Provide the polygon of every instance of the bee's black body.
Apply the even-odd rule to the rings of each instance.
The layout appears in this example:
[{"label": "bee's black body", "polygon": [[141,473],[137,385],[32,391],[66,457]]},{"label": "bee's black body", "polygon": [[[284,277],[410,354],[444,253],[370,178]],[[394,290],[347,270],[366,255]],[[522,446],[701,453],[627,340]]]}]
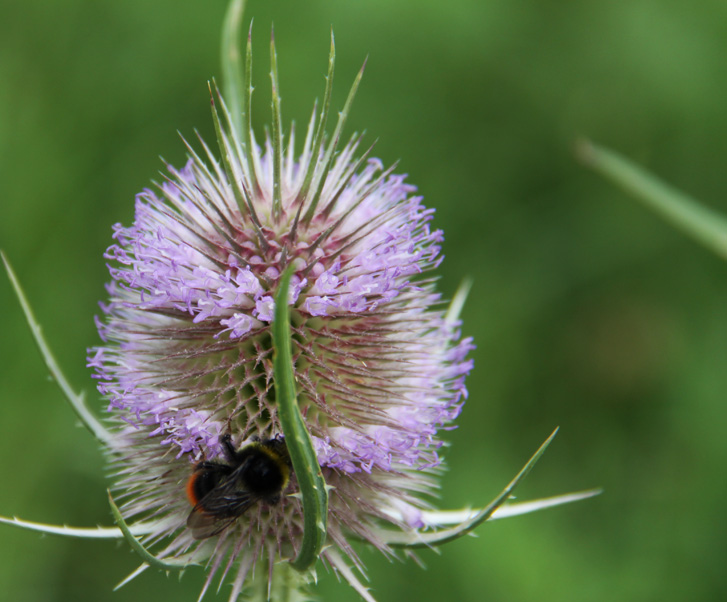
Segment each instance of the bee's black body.
[{"label": "bee's black body", "polygon": [[256,441],[236,451],[230,435],[224,435],[221,441],[224,450],[226,462],[204,461],[197,464],[187,486],[187,494],[194,507],[187,520],[187,525],[196,539],[203,539],[220,533],[257,502],[277,504],[290,476],[290,463],[285,442],[279,438]]}]

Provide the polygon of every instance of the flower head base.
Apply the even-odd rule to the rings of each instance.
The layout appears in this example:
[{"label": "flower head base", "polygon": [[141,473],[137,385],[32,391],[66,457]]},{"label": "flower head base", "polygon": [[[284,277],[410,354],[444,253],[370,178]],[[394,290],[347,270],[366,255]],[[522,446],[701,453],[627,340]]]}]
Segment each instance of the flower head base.
[{"label": "flower head base", "polygon": [[106,251],[112,280],[99,331],[105,345],[88,353],[101,392],[107,397],[114,428],[112,461],[124,517],[154,519],[148,542],[168,541],[161,555],[210,563],[209,583],[215,574],[232,575],[234,600],[255,563],[264,554],[270,563],[296,555],[303,530],[303,516],[294,473],[278,504],[258,503],[216,536],[197,541],[185,524],[191,509],[183,491],[196,462],[224,461],[222,438],[229,433],[236,448],[254,439],[273,439],[282,435],[273,369],[272,324],[281,276],[287,267],[293,270],[287,300],[290,309],[297,401],[330,492],[328,522],[329,547],[321,556],[343,572],[339,549],[361,567],[348,539],[351,534],[389,553],[391,548],[375,534],[382,522],[404,529],[420,528],[427,503],[421,496],[434,489],[433,471],[440,464],[438,430],[448,427],[459,413],[466,396],[464,379],[473,364],[467,358],[472,340],[460,338],[457,320],[447,319],[430,272],[440,263],[441,232],[430,228],[433,211],[425,208],[411,185],[365,153],[357,159],[361,139],[355,136],[339,150],[338,143],[352,95],[328,144],[323,134],[330,96],[332,65],[322,115],[314,111],[301,153],[296,157],[292,132],[284,154],[275,60],[273,49],[273,134],[259,147],[250,128],[242,127],[218,96],[212,101],[222,161],[203,143],[204,159],[189,146],[190,160],[181,170],[170,166],[162,183],[137,195],[134,225],[113,227],[115,243]]}]

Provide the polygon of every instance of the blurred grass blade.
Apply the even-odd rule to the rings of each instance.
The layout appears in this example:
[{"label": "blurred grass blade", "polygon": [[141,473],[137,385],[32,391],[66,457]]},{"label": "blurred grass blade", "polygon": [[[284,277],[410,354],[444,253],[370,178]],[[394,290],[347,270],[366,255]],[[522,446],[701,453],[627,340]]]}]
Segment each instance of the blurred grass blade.
[{"label": "blurred grass blade", "polygon": [[526,464],[498,496],[486,507],[476,512],[452,528],[426,532],[414,532],[380,529],[374,533],[386,543],[394,547],[413,548],[438,546],[457,539],[469,533],[478,526],[492,517],[495,512],[508,500],[517,486],[527,475],[543,454],[557,433],[558,429],[554,431],[539,448]]},{"label": "blurred grass blade", "polygon": [[96,438],[101,443],[107,446],[111,446],[111,435],[101,423],[90,411],[86,406],[83,393],[76,394],[62,372],[42,334],[42,328],[36,320],[33,312],[20,284],[18,279],[4,253],[0,253],[6,270],[37,346],[51,375],[60,388],[69,403],[81,421]]},{"label": "blurred grass blade", "polygon": [[244,86],[244,69],[241,54],[240,32],[245,3],[245,0],[231,0],[223,24],[221,47],[221,61],[223,77],[223,89],[225,98],[230,110],[233,125],[240,140],[244,142],[245,134],[246,112]]},{"label": "blurred grass blade", "polygon": [[[10,518],[0,516],[0,523],[19,527],[28,530],[49,534],[90,539],[116,539],[124,537],[120,528],[116,527],[92,527],[86,528],[52,525],[23,520],[16,517]],[[155,526],[151,523],[137,523],[128,527],[131,534],[137,536],[151,533]]]},{"label": "blurred grass blade", "polygon": [[588,141],[581,141],[577,148],[577,155],[582,162],[620,187],[680,229],[704,245],[723,258],[727,260],[727,217],[702,205],[692,198],[660,180],[650,173],[614,152],[596,145]]},{"label": "blurred grass blade", "polygon": [[293,271],[292,266],[285,270],[281,278],[275,300],[275,314],[272,326],[274,353],[274,382],[278,413],[287,447],[301,492],[304,515],[304,529],[303,538],[297,557],[291,561],[292,566],[300,571],[306,570],[314,564],[319,556],[326,539],[328,503],[328,496],[326,487],[312,442],[298,405],[293,370],[291,343],[291,332],[288,299],[290,281]]},{"label": "blurred grass blade", "polygon": [[180,570],[192,564],[189,560],[176,559],[162,560],[153,555],[137,540],[124,520],[109,490],[108,494],[109,502],[114,518],[124,537],[132,548],[135,551],[140,555],[146,564],[162,570]]}]

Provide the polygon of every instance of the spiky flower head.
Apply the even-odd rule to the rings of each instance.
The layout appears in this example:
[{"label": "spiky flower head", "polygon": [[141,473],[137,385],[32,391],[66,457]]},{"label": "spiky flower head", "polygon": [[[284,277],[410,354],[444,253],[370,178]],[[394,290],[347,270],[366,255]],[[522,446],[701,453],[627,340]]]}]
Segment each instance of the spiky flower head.
[{"label": "spiky flower head", "polygon": [[199,461],[226,463],[224,436],[230,434],[235,449],[255,440],[285,441],[273,369],[275,298],[285,269],[292,271],[288,293],[296,399],[329,492],[327,545],[320,556],[341,573],[350,574],[340,552],[362,569],[350,542],[351,536],[369,542],[388,555],[392,549],[378,534],[382,524],[408,530],[419,529],[441,460],[439,433],[456,419],[466,396],[464,380],[473,363],[467,357],[472,340],[460,338],[458,321],[447,317],[431,274],[441,261],[442,232],[430,226],[434,210],[425,208],[414,186],[360,149],[360,136],[338,144],[359,75],[331,138],[325,136],[333,69],[333,45],[324,103],[320,114],[314,109],[301,151],[297,155],[294,133],[285,139],[281,127],[275,51],[273,45],[273,131],[259,146],[249,125],[249,88],[243,91],[243,104],[228,109],[214,88],[211,96],[221,158],[200,140],[201,154],[188,144],[189,160],[182,168],[167,166],[163,181],[137,195],[133,225],[114,225],[114,243],[107,251],[111,281],[98,328],[104,344],[88,352],[100,392],[106,396],[113,429],[111,460],[115,476],[114,490],[126,520],[143,520],[152,526],[145,536],[147,543],[167,542],[159,555],[210,564],[208,586],[215,574],[231,579],[235,599],[254,565],[263,557],[270,566],[299,552],[305,521],[295,472],[277,503],[259,501],[213,536],[198,540],[186,522],[192,508],[184,488]]},{"label": "spiky flower head", "polygon": [[223,64],[230,110],[210,87],[219,158],[200,140],[201,154],[188,144],[189,160],[180,170],[168,165],[163,181],[137,195],[135,222],[129,227],[115,226],[115,243],[108,249],[110,299],[98,324],[103,345],[89,351],[88,361],[109,404],[107,425],[98,420],[61,371],[7,257],[0,256],[48,370],[80,420],[108,452],[115,480],[109,500],[117,527],[83,528],[51,525],[0,516],[0,523],[73,537],[124,538],[144,561],[120,586],[151,565],[166,571],[203,563],[209,570],[200,601],[215,577],[232,584],[231,602],[237,600],[247,583],[252,600],[301,600],[319,558],[346,579],[369,602],[375,602],[349,566],[364,570],[349,541],[362,539],[390,556],[395,549],[439,546],[466,534],[487,520],[532,512],[598,495],[596,490],[509,504],[512,493],[555,437],[554,431],[492,503],[478,510],[444,511],[429,509],[427,499],[436,490],[441,430],[450,428],[466,397],[464,378],[471,369],[471,340],[460,338],[458,316],[468,287],[460,289],[445,314],[430,271],[440,263],[441,232],[429,228],[432,215],[405,179],[359,150],[359,136],[340,147],[339,140],[360,76],[356,80],[329,140],[324,134],[330,104],[334,54],[332,42],[325,98],[319,115],[315,109],[301,150],[297,157],[292,130],[284,150],[275,50],[272,42],[273,132],[259,147],[250,126],[250,35],[244,72],[240,67],[239,34],[243,0],[231,0],[223,36]]}]

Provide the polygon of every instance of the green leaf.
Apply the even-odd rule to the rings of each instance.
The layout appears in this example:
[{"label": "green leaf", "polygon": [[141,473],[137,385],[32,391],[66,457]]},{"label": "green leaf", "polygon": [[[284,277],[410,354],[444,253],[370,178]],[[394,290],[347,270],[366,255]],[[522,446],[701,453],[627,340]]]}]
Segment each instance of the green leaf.
[{"label": "green leaf", "polygon": [[311,439],[298,405],[293,368],[290,319],[288,301],[288,294],[293,268],[291,266],[282,274],[275,300],[275,314],[272,326],[274,355],[274,380],[278,413],[286,443],[301,493],[304,516],[304,531],[303,538],[297,557],[290,562],[294,568],[300,571],[308,570],[316,561],[319,556],[326,539],[328,504],[328,496],[326,486]]},{"label": "green leaf", "polygon": [[390,546],[407,548],[428,547],[444,544],[457,539],[469,533],[478,526],[492,517],[497,510],[508,500],[517,486],[530,471],[543,454],[557,433],[556,428],[520,471],[499,495],[486,507],[476,512],[454,527],[447,529],[425,532],[416,531],[412,532],[384,529],[377,529],[374,533]]},{"label": "green leaf", "polygon": [[59,366],[42,333],[42,328],[35,318],[33,311],[13,270],[4,253],[0,253],[6,270],[22,309],[36,344],[51,375],[60,388],[63,394],[83,424],[95,437],[99,442],[106,446],[111,447],[112,441],[112,436],[96,417],[90,412],[85,403],[85,396],[83,392],[79,394],[75,393]]},{"label": "green leaf", "polygon": [[660,180],[656,177],[618,154],[587,141],[581,141],[577,148],[577,155],[582,162],[664,217],[664,218],[723,258],[727,260],[727,218]]},{"label": "green leaf", "polygon": [[244,0],[231,0],[223,24],[221,47],[221,63],[222,67],[224,96],[229,106],[233,125],[241,141],[245,141],[245,132],[244,125],[246,121],[245,86],[243,65],[241,55],[240,32],[245,2]]},{"label": "green leaf", "polygon": [[146,564],[162,570],[181,570],[193,563],[187,559],[160,559],[153,555],[135,538],[114,501],[109,490],[108,496],[113,516],[124,537],[132,548],[135,551],[140,555]]}]

